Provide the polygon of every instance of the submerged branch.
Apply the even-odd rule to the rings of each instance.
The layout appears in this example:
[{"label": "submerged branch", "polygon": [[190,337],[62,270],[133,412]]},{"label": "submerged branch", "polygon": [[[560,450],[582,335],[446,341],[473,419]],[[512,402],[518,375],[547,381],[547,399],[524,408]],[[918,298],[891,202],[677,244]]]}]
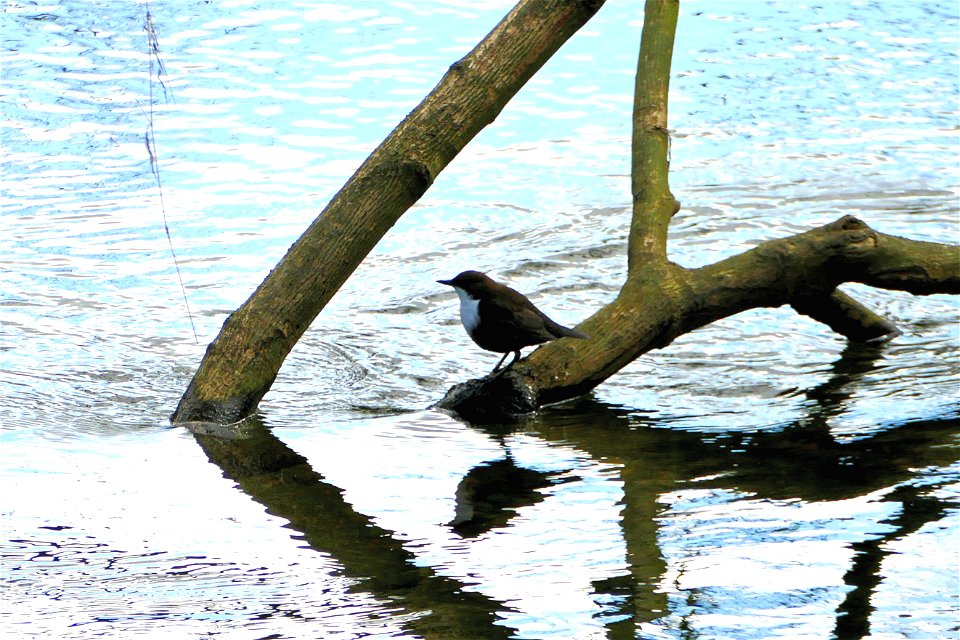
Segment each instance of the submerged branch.
[{"label": "submerged branch", "polygon": [[799,313],[825,324],[834,331],[855,342],[881,341],[891,339],[902,333],[891,321],[880,316],[866,306],[839,290],[835,290],[827,295],[820,294],[795,298],[790,304]]}]

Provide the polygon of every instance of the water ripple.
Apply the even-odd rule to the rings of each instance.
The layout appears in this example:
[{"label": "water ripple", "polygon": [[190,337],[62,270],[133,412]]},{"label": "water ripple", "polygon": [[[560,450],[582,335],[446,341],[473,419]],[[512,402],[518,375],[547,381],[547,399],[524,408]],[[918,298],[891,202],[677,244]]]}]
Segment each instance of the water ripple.
[{"label": "water ripple", "polygon": [[[870,623],[875,635],[952,629],[948,586],[958,559],[944,556],[957,530],[955,456],[940,435],[956,417],[960,377],[955,299],[844,287],[904,331],[887,345],[853,346],[789,309],[758,309],[710,325],[632,363],[589,396],[492,434],[422,410],[457,381],[487,372],[497,357],[473,346],[457,320],[456,297],[434,281],[472,267],[506,280],[565,323],[576,323],[613,298],[624,277],[630,209],[630,125],[640,7],[607,5],[451,164],[363,263],[298,343],[261,406],[263,421],[370,522],[392,533],[414,562],[489,598],[516,637],[607,637],[626,625],[652,637],[830,635],[863,545],[883,542]],[[6,4],[3,15],[2,312],[3,563],[8,621],[14,632],[69,637],[188,635],[402,637],[420,615],[401,589],[386,602],[340,573],[338,559],[306,542],[210,464],[192,436],[166,422],[209,342],[366,156],[513,3],[444,2],[298,6],[287,2],[151,4],[161,60],[149,54],[142,6],[123,3]],[[671,225],[671,259],[694,268],[850,213],[885,233],[935,241],[957,240],[956,138],[956,9],[951,3],[833,4],[799,10],[772,2],[683,7],[671,81],[671,187],[683,206]],[[162,205],[144,139],[151,111],[163,191]],[[199,340],[194,339],[164,227],[170,228]],[[931,507],[929,519],[908,530],[903,515],[916,505]]]}]

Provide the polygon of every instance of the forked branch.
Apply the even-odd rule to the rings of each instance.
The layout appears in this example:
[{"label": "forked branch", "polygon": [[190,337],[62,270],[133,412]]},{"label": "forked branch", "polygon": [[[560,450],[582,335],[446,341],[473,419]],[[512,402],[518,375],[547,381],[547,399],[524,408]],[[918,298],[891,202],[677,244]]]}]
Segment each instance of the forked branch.
[{"label": "forked branch", "polygon": [[835,287],[843,282],[855,282],[917,294],[960,293],[960,246],[917,241],[879,233],[854,217],[846,216],[833,223],[787,238],[767,241],[744,253],[698,269],[685,269],[667,260],[666,243],[670,220],[679,207],[668,187],[667,89],[679,0],[647,0],[634,102],[632,168],[633,203],[626,282],[617,298],[577,327],[591,336],[590,340],[561,340],[545,344],[502,376],[471,381],[454,387],[437,406],[477,419],[532,411],[545,404],[557,402],[588,392],[648,350],[665,347],[677,337],[712,322],[754,308],[790,305],[854,341],[890,338],[899,332],[894,325]]}]

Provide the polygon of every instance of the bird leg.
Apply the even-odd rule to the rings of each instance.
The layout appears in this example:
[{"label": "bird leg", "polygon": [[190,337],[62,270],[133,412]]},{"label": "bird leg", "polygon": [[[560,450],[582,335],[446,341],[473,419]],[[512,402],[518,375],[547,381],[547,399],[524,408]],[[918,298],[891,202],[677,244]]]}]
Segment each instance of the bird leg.
[{"label": "bird leg", "polygon": [[[520,349],[515,351],[512,352],[514,356],[510,363],[503,369],[503,373],[510,368],[514,363],[518,361],[521,355]],[[494,368],[491,373],[496,373],[500,368],[500,367],[506,359],[510,352],[506,352],[503,357]]]}]

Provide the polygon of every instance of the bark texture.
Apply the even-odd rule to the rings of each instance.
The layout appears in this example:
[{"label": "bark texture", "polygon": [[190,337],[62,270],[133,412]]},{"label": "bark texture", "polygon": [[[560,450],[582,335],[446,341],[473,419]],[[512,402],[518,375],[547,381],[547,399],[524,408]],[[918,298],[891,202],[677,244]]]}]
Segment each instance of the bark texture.
[{"label": "bark texture", "polygon": [[227,318],[217,338],[210,345],[171,419],[176,423],[191,421],[234,422],[252,414],[272,384],[284,360],[303,333],[372,248],[406,210],[420,198],[440,172],[481,129],[493,121],[512,96],[602,5],[604,0],[522,0],[472,52],[452,66],[432,92],[368,158],[246,302]]}]

